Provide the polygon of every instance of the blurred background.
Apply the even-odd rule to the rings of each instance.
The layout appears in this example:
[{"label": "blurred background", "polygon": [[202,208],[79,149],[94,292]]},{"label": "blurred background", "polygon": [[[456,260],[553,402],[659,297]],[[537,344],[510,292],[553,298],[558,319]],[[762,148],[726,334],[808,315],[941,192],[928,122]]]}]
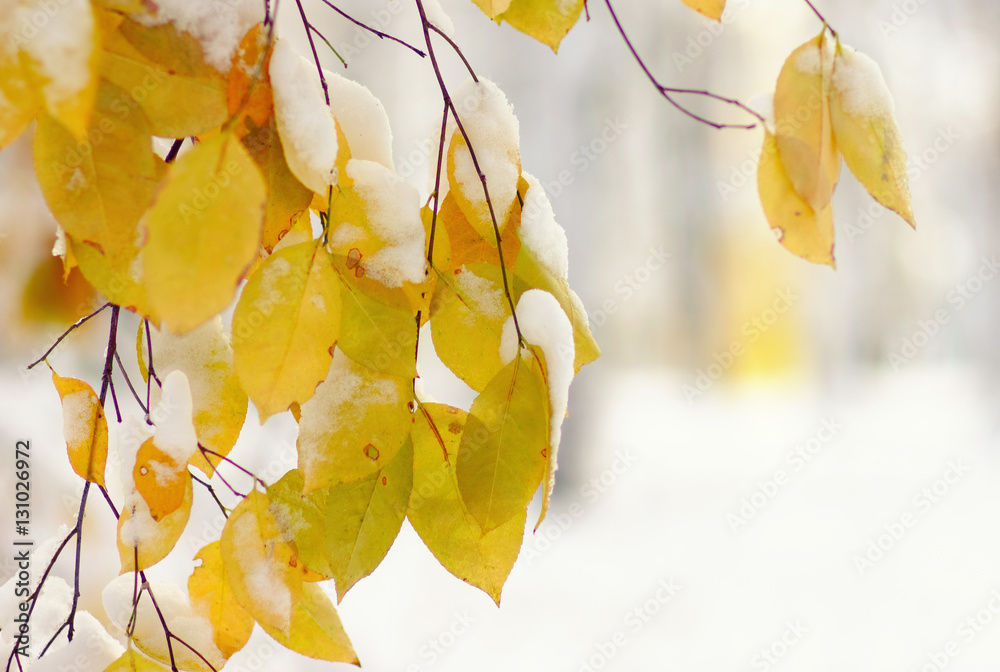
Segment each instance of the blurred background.
[{"label": "blurred background", "polygon": [[[1000,385],[1000,230],[997,226],[1000,173],[1000,4],[986,0],[844,0],[817,5],[844,41],[874,58],[883,67],[907,150],[917,231],[873,202],[845,168],[835,198],[837,272],[796,259],[774,241],[759,205],[755,177],[762,131],[712,130],[678,113],[649,85],[598,1],[563,42],[559,54],[504,25],[496,27],[468,0],[440,0],[455,24],[456,39],[479,75],[499,84],[520,119],[522,165],[543,182],[570,244],[570,280],[586,307],[604,355],[573,382],[552,513],[526,543],[505,589],[501,607],[439,566],[407,523],[383,566],[353,589],[338,608],[365,669],[380,672],[523,669],[576,671],[649,669],[732,670],[994,670],[1000,662]],[[36,540],[73,521],[81,487],[65,462],[58,399],[45,372],[24,370],[94,300],[78,285],[55,301],[60,265],[48,256],[56,228],[34,183],[28,134],[0,154],[0,444],[30,437],[34,452]],[[615,11],[647,64],[664,84],[706,89],[745,101],[770,92],[785,57],[822,27],[800,0],[730,0],[724,24],[711,24],[675,0],[618,3]],[[305,3],[312,20],[350,63],[345,74],[367,85],[384,103],[392,123],[397,170],[427,195],[428,136],[440,122],[440,99],[429,63],[342,20],[317,1]],[[84,606],[103,619],[99,590],[117,573],[113,520],[97,500],[85,530]],[[294,422],[280,416],[260,428],[251,416],[233,456],[251,467],[283,473],[280,448],[294,441]],[[86,325],[50,358],[61,374],[99,381],[107,317]],[[414,44],[422,42],[415,8],[402,0],[344,0],[342,9]],[[152,575],[184,582],[195,550],[214,534],[212,502],[199,489],[193,523],[169,561]],[[321,665],[280,650],[260,631],[226,669],[320,669]],[[431,390],[441,399],[467,405],[472,396],[428,357],[420,366]],[[693,99],[691,106],[718,121],[748,122],[740,112]],[[442,42],[439,51],[451,87],[466,79],[463,67]],[[294,5],[285,1],[278,33],[301,40]],[[12,505],[0,502],[0,542],[10,537]],[[13,493],[11,469],[0,467],[1,492]],[[0,561],[0,584],[14,571],[7,557]],[[326,52],[327,68],[343,68]]]}]

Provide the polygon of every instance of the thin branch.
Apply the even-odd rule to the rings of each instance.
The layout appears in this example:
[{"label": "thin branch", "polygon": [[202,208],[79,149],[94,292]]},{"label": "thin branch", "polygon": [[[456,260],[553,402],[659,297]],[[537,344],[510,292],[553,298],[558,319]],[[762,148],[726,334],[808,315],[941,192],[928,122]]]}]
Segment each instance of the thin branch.
[{"label": "thin branch", "polygon": [[148,413],[148,407],[144,405],[141,398],[135,389],[124,367],[119,355],[116,350],[115,359],[121,373],[125,380],[130,391],[144,413]]},{"label": "thin branch", "polygon": [[322,0],[322,2],[339,14],[356,25],[372,33],[381,39],[388,39],[398,43],[414,52],[422,58],[426,56],[424,52],[401,39],[376,29],[354,18],[335,5],[329,0]]},{"label": "thin branch", "polygon": [[837,33],[827,21],[823,15],[821,14],[810,0],[805,0],[806,3],[812,11],[819,19],[823,23],[824,27],[830,31],[831,35],[835,38],[837,37]]},{"label": "thin branch", "polygon": [[339,53],[336,49],[322,33],[310,23],[307,25],[307,29],[312,30],[327,46],[344,66],[345,68],[349,67],[346,61]]},{"label": "thin branch", "polygon": [[113,513],[116,519],[120,518],[120,514],[118,510],[115,506],[108,493],[106,487],[98,485],[101,492]]},{"label": "thin branch", "polygon": [[757,127],[757,123],[749,124],[732,124],[715,122],[693,112],[678,102],[671,94],[686,94],[704,96],[734,106],[756,118],[761,124],[765,121],[762,115],[738,101],[705,91],[698,90],[668,87],[661,84],[649,69],[636,50],[620,22],[609,0],[604,0],[617,29],[635,59],[644,73],[660,94],[679,111],[696,121],[717,129],[736,129],[749,130]]},{"label": "thin branch", "polygon": [[501,236],[492,200],[490,196],[485,175],[480,166],[471,140],[462,123],[459,115],[449,93],[434,52],[430,36],[430,24],[421,0],[415,0],[421,18],[422,28],[429,56],[445,105],[449,108],[466,143],[475,169],[479,177],[494,229],[505,294],[511,310],[513,320],[519,343],[524,343],[509,286],[507,270],[504,260]]},{"label": "thin branch", "polygon": [[[252,472],[247,469],[230,458],[205,447],[199,443],[198,448],[207,459],[208,454],[214,456],[225,462],[230,464],[250,477],[266,489],[268,487],[267,483],[258,477]],[[218,472],[218,465],[213,465],[215,472],[227,487],[236,495],[241,497],[245,496],[234,489]]]},{"label": "thin branch", "polygon": [[466,58],[464,54],[458,46],[449,36],[436,26],[432,24],[429,24],[429,28],[443,38],[453,49],[462,60],[474,81],[478,84],[479,80],[471,65]]},{"label": "thin branch", "polygon": [[199,483],[206,488],[221,510],[224,516],[228,518],[228,509],[223,504],[219,498],[213,486],[209,483],[201,479],[191,472],[191,477],[194,481]]},{"label": "thin branch", "polygon": [[306,34],[313,56],[324,94],[326,105],[329,106],[330,100],[327,82],[319,58],[312,36],[311,25],[306,16],[301,0],[295,0],[303,25],[306,30]]},{"label": "thin branch", "polygon": [[71,332],[75,330],[110,306],[110,302],[106,303],[90,314],[80,319],[72,325],[62,334],[58,338],[44,354],[36,360],[27,366],[28,371],[45,360],[54,350]]},{"label": "thin branch", "polygon": [[173,163],[177,157],[180,150],[184,142],[185,138],[180,138],[175,140],[170,149],[165,159],[165,163]]}]

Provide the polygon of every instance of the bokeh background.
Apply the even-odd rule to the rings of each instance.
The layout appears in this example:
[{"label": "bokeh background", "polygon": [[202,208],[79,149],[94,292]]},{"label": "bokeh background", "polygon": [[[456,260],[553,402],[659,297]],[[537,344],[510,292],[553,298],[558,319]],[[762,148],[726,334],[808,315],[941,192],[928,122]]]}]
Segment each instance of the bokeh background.
[{"label": "bokeh background", "polygon": [[[523,167],[544,183],[570,242],[570,280],[586,306],[603,353],[573,384],[552,514],[536,533],[529,534],[497,609],[488,596],[448,575],[407,524],[383,565],[345,597],[339,610],[365,668],[374,672],[473,670],[796,669],[825,670],[994,670],[1000,662],[1000,385],[1000,228],[997,223],[1000,176],[1000,5],[989,0],[844,0],[817,5],[845,42],[872,56],[884,70],[909,156],[916,231],[873,203],[845,169],[835,199],[837,272],[796,259],[775,242],[760,210],[754,181],[761,131],[715,131],[683,117],[656,93],[627,51],[600,1],[564,41],[559,54],[483,16],[468,0],[441,0],[456,26],[456,38],[477,72],[503,88],[519,116]],[[35,539],[43,539],[74,519],[81,486],[65,462],[58,400],[47,374],[24,369],[63,329],[85,295],[52,301],[58,265],[46,260],[56,230],[32,177],[30,136],[0,152],[0,441],[6,455],[18,438],[33,440]],[[748,99],[770,92],[785,56],[821,28],[800,0],[730,0],[726,23],[714,26],[673,0],[617,3],[616,10],[640,53],[662,82]],[[440,100],[429,64],[391,42],[375,40],[315,2],[305,3],[313,21],[351,63],[345,73],[368,86],[384,103],[392,122],[397,169],[427,194],[428,138],[440,119]],[[84,607],[103,619],[99,590],[117,573],[113,519],[95,499],[85,528]],[[251,417],[233,457],[275,477],[291,466],[281,448],[295,441],[293,420],[278,417],[259,429]],[[62,374],[99,381],[107,317],[83,327],[51,360]],[[421,40],[415,7],[402,0],[344,0],[342,8],[415,44]],[[185,581],[194,549],[215,535],[213,503],[198,489],[194,522],[169,561],[151,573],[155,579]],[[260,631],[226,669],[325,668],[272,646]],[[472,397],[427,356],[420,366],[435,396],[465,405]],[[0,548],[10,548],[13,493],[10,462],[0,467]],[[452,87],[467,75],[443,43],[439,50]],[[738,111],[691,101],[693,106],[718,120],[744,122]],[[284,2],[281,33],[301,40],[292,2]],[[4,550],[0,583],[14,570]],[[342,67],[327,53],[327,68]]]}]

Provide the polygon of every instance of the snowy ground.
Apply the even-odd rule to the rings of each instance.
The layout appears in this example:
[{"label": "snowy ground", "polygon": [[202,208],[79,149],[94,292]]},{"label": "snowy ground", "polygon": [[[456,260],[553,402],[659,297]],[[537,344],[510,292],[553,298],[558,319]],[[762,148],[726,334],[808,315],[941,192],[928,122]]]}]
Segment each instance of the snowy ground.
[{"label": "snowy ground", "polygon": [[[383,565],[347,595],[339,610],[364,666],[373,672],[528,669],[560,671],[663,669],[723,671],[783,669],[902,671],[995,669],[1000,653],[1000,587],[1000,453],[989,397],[977,389],[974,376],[953,371],[915,369],[893,377],[867,379],[831,398],[806,388],[718,388],[692,405],[682,396],[680,379],[665,371],[598,373],[604,409],[589,413],[574,436],[586,458],[563,483],[549,519],[527,542],[507,584],[499,611],[487,596],[449,576],[407,525]],[[42,375],[23,394],[15,380],[0,385],[5,414],[3,437],[32,436],[36,452],[51,451],[61,461],[58,426],[39,421],[39,412],[57,404]],[[86,533],[85,594],[114,577],[118,559],[100,555],[98,545],[112,542],[110,519],[97,500]],[[34,476],[45,526],[71,521],[73,477],[42,463]],[[285,660],[300,671],[322,667],[294,654],[276,651],[260,632],[226,669],[280,669]],[[189,553],[210,530],[195,524],[160,577],[183,581],[190,569]],[[243,446],[270,447],[271,462],[281,463],[279,437],[289,428],[274,422],[240,440]],[[195,515],[214,516],[201,490]],[[100,614],[96,596],[84,595],[83,606]]]}]

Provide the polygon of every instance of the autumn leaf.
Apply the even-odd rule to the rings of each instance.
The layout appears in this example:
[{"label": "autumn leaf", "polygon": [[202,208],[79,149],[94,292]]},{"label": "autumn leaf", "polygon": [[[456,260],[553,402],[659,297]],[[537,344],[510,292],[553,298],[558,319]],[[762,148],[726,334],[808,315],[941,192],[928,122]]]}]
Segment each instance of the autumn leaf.
[{"label": "autumn leaf", "polygon": [[838,180],[841,162],[830,118],[829,95],[834,58],[832,44],[825,32],[795,49],[785,62],[779,75],[774,96],[775,132],[781,161],[796,192],[813,210],[820,211],[829,204]]},{"label": "autumn leaf", "polygon": [[148,509],[139,509],[135,507],[123,507],[118,523],[117,533],[119,554],[122,574],[145,570],[159,562],[168,555],[182,535],[190,517],[193,498],[190,475],[184,480],[185,488],[180,505],[172,512],[154,521]]},{"label": "autumn leaf", "polygon": [[682,0],[687,6],[715,21],[720,21],[726,5],[726,0]]},{"label": "autumn leaf", "polygon": [[832,208],[828,205],[817,213],[796,192],[783,165],[775,136],[766,132],[757,176],[759,196],[767,219],[779,242],[794,254],[810,261],[835,267],[834,250],[834,230]]},{"label": "autumn leaf", "polygon": [[100,486],[105,488],[105,472],[108,454],[108,426],[100,400],[92,388],[85,381],[58,376],[53,370],[52,375],[53,382],[61,398],[63,413],[63,431],[67,446],[70,464],[77,475]]},{"label": "autumn leaf", "polygon": [[142,220],[148,239],[143,251],[142,265],[152,317],[175,333],[183,334],[198,326],[227,306],[234,298],[237,284],[258,252],[266,189],[260,172],[240,142],[228,132],[199,144],[172,164],[163,185],[150,209]]},{"label": "autumn leaf", "polygon": [[413,470],[413,486],[407,515],[416,532],[441,564],[455,576],[482,589],[499,604],[502,588],[519,553],[525,527],[526,509],[495,529],[484,534],[475,519],[469,514],[461,497],[456,476],[459,447],[469,416],[459,409],[441,404],[421,404],[417,414],[412,436],[414,453]]},{"label": "autumn leaf", "polygon": [[158,522],[165,516],[176,511],[182,506],[187,495],[191,488],[191,477],[185,466],[177,464],[171,456],[166,454],[155,446],[154,439],[145,441],[137,453],[133,474],[133,479],[139,493],[146,502],[153,520]]},{"label": "autumn leaf", "polygon": [[133,649],[129,648],[116,660],[103,671],[105,672],[167,672],[167,668]]},{"label": "autumn leaf", "polygon": [[250,279],[241,296],[233,316],[235,361],[236,370],[244,387],[257,408],[262,424],[270,415],[287,410],[292,403],[302,403],[310,398],[329,370],[333,347],[339,336],[341,317],[341,294],[332,259],[320,241],[312,241],[285,248],[269,257]]},{"label": "autumn leaf", "polygon": [[187,586],[191,602],[195,612],[207,619],[212,626],[214,643],[227,659],[245,646],[252,633],[254,622],[253,617],[240,606],[232,592],[221,552],[221,542],[217,541],[204,546],[195,556],[195,560],[201,560],[201,565],[195,567],[188,580]]},{"label": "autumn leaf", "polygon": [[832,126],[838,147],[851,171],[879,203],[899,214],[915,229],[915,223],[910,202],[905,150],[894,116],[893,100],[877,64],[867,56],[845,45],[839,45],[834,64],[830,105]]},{"label": "autumn leaf", "polygon": [[302,405],[298,440],[299,466],[304,476],[305,493],[331,485],[364,479],[383,469],[398,453],[410,432],[412,421],[410,406],[412,399],[412,381],[401,377],[377,373],[354,362],[337,348],[327,375],[312,397]]},{"label": "autumn leaf", "polygon": [[323,591],[316,584],[307,584],[302,587],[301,597],[293,609],[290,625],[287,633],[264,624],[261,625],[269,635],[285,647],[311,658],[333,662],[343,662],[361,666],[333,604]]},{"label": "autumn leaf", "polygon": [[585,0],[510,0],[508,8],[495,18],[505,21],[515,29],[551,47],[556,53],[562,40],[577,22],[585,7]]},{"label": "autumn leaf", "polygon": [[528,505],[545,472],[549,448],[548,433],[549,419],[548,398],[540,365],[533,357],[516,356],[494,378],[473,402],[459,448],[456,472],[459,489],[468,511],[480,525],[484,533],[488,533],[520,513]]}]

